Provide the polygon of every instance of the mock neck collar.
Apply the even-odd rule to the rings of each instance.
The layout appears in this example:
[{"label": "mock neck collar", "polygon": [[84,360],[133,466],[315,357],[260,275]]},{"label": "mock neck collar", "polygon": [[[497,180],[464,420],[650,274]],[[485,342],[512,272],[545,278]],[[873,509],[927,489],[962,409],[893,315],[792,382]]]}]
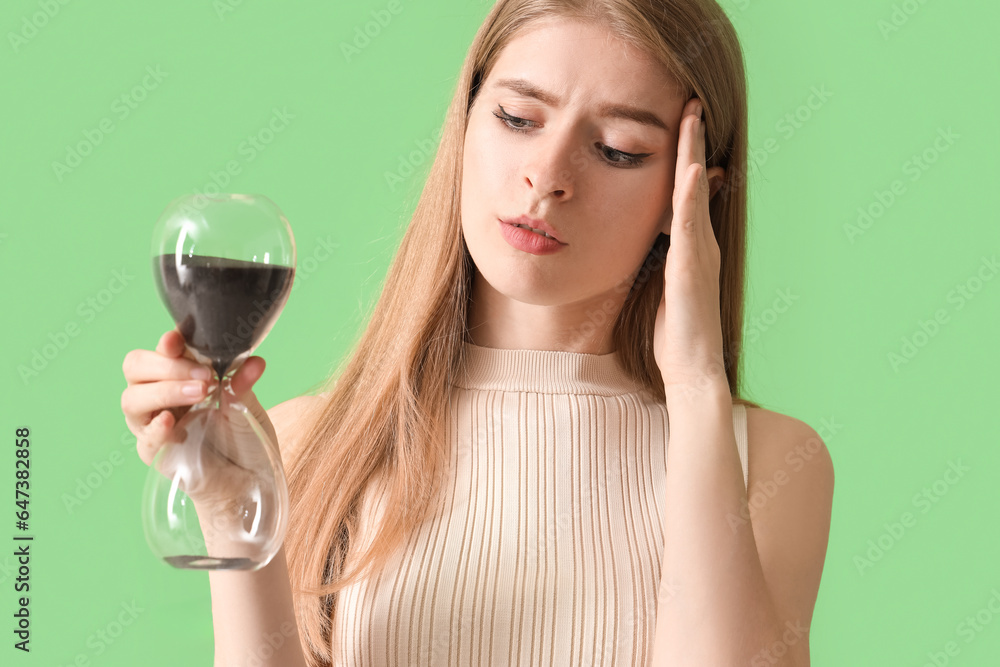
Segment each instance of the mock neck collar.
[{"label": "mock neck collar", "polygon": [[464,341],[465,364],[452,384],[467,389],[534,392],[556,394],[575,394],[614,395],[638,392],[641,388],[624,369],[617,351],[601,355],[566,351],[488,348]]}]

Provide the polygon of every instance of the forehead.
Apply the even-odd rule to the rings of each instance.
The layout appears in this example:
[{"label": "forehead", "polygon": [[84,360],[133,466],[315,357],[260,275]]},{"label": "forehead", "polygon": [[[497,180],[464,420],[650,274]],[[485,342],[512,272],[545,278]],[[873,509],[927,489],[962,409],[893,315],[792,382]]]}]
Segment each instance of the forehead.
[{"label": "forehead", "polygon": [[652,55],[625,42],[604,26],[579,20],[559,17],[537,21],[523,29],[509,41],[498,57],[486,81],[486,88],[495,88],[496,80],[515,77],[527,79],[537,86],[554,94],[559,100],[592,99],[634,102],[645,102],[649,105],[666,104],[683,98],[682,87],[677,79]]}]

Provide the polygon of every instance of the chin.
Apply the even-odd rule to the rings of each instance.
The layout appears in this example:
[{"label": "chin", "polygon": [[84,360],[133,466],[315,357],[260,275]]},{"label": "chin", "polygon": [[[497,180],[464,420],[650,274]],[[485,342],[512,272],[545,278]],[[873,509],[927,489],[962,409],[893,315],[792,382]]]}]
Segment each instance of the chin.
[{"label": "chin", "polygon": [[489,264],[485,266],[485,272],[476,262],[477,270],[476,280],[483,280],[491,291],[497,292],[504,297],[521,303],[540,306],[554,306],[566,303],[564,290],[553,290],[554,280],[541,276],[527,268],[508,265],[504,266],[497,266],[499,258],[493,255]]}]

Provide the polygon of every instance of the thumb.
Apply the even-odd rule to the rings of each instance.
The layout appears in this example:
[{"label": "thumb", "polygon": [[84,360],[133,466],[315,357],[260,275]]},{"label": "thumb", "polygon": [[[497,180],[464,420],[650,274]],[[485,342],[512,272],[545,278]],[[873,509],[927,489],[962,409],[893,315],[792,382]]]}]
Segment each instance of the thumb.
[{"label": "thumb", "polygon": [[237,398],[241,398],[246,392],[250,391],[255,383],[262,375],[265,369],[266,364],[263,358],[258,356],[250,356],[243,364],[233,377],[232,382],[232,388],[233,392]]}]

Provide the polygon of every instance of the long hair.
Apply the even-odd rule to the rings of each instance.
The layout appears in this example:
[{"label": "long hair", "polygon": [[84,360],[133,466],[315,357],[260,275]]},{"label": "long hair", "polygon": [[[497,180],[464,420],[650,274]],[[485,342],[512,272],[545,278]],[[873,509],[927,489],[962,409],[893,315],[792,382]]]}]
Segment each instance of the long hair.
[{"label": "long hair", "polygon": [[[463,149],[469,112],[478,91],[507,43],[533,21],[558,17],[589,21],[610,30],[616,37],[658,59],[690,95],[701,98],[705,114],[707,167],[724,166],[725,182],[710,203],[710,216],[721,253],[720,304],[726,374],[734,403],[760,407],[740,396],[738,371],[742,336],[746,221],[747,99],[743,57],[735,30],[716,0],[498,0],[475,36],[465,60],[426,182],[369,320],[354,349],[319,389],[325,396],[293,460],[286,462],[292,508],[285,546],[303,648],[312,667],[331,665],[331,630],[339,591],[378,569],[434,507],[432,502],[447,465],[445,422],[452,377],[462,367],[467,336],[467,309],[474,269],[461,229],[460,213]],[[669,237],[661,234],[639,268],[613,328],[614,345],[627,372],[660,401],[665,401],[663,381],[653,356],[653,331]],[[358,545],[359,512],[366,487],[375,481],[380,485],[388,508],[362,551]]]}]

